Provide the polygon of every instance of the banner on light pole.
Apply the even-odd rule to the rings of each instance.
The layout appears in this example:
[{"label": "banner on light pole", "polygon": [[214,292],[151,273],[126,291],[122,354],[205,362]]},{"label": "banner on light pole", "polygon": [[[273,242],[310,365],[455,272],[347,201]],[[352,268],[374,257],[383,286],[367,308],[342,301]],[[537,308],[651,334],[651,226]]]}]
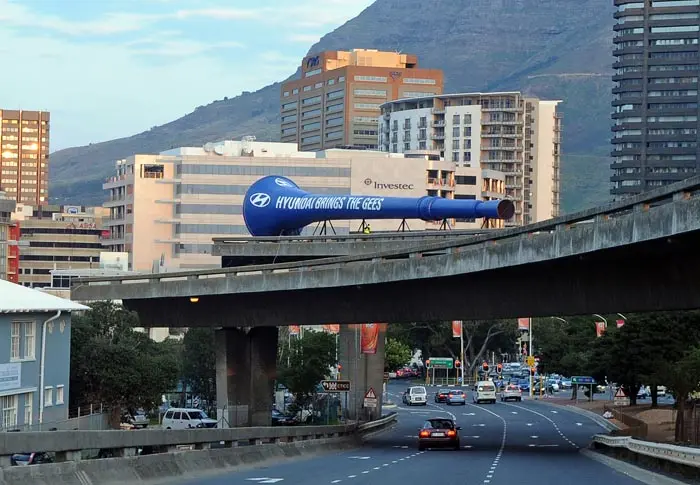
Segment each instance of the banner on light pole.
[{"label": "banner on light pole", "polygon": [[462,335],[462,321],[452,321],[452,330],[453,338],[460,338]]}]

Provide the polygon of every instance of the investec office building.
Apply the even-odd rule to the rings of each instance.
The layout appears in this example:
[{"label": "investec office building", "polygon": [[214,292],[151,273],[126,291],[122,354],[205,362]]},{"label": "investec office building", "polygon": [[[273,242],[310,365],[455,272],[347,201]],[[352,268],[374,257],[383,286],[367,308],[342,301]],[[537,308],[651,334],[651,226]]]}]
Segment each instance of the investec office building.
[{"label": "investec office building", "polygon": [[[243,195],[252,183],[265,175],[279,175],[288,177],[309,193],[332,195],[368,195],[388,197],[418,197],[429,195],[451,198],[472,198],[476,199],[501,198],[504,193],[504,174],[493,174],[486,188],[480,169],[455,176],[455,165],[427,152],[397,154],[374,151],[334,149],[317,152],[298,151],[296,143],[240,141],[226,141],[201,147],[184,147],[152,155],[136,155],[116,163],[116,175],[103,184],[108,196],[104,206],[110,208],[108,250],[129,253],[131,271],[152,271],[156,265],[170,269],[220,267],[220,258],[211,255],[213,238],[249,236],[242,214]],[[368,220],[373,232],[397,230],[402,220]],[[332,221],[336,233],[343,234],[358,231],[359,221]],[[440,224],[409,219],[408,224],[411,230],[438,229]],[[455,228],[480,227],[481,221],[451,221]],[[305,231],[311,234],[315,228],[312,224]],[[498,225],[502,221],[489,221]]]}]

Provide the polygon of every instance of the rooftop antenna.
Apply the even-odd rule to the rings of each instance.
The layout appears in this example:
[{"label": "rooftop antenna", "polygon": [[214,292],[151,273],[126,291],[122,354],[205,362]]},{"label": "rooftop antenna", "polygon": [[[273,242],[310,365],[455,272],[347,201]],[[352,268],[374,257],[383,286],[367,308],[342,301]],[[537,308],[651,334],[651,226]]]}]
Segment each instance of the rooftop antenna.
[{"label": "rooftop antenna", "polygon": [[241,154],[243,156],[253,156],[253,151],[252,144],[256,139],[256,137],[251,135],[247,135],[242,137]]}]

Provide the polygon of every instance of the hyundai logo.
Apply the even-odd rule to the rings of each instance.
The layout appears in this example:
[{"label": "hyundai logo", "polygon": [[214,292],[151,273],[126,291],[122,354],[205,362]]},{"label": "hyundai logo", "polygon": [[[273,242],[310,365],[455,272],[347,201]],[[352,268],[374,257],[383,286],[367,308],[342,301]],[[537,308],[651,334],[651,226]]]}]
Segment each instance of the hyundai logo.
[{"label": "hyundai logo", "polygon": [[269,194],[262,193],[256,193],[251,196],[249,200],[252,205],[259,208],[263,208],[270,204],[271,199]]},{"label": "hyundai logo", "polygon": [[278,186],[285,187],[295,187],[290,182],[284,179],[278,178],[277,179],[276,177],[275,182]]},{"label": "hyundai logo", "polygon": [[364,184],[368,186],[372,184],[372,180],[371,178],[367,178],[364,180]]},{"label": "hyundai logo", "polygon": [[308,58],[306,62],[306,65],[307,69],[318,66],[320,61],[319,56],[313,56],[315,57]]}]

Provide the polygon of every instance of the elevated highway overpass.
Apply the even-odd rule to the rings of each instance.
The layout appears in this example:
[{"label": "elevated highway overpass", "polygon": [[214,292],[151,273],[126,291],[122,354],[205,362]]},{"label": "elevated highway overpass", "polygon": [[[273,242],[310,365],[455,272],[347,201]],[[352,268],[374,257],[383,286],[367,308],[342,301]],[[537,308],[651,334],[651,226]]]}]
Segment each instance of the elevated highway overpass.
[{"label": "elevated highway overpass", "polygon": [[257,264],[269,264],[300,261],[334,257],[349,256],[398,250],[407,250],[423,244],[492,233],[495,229],[484,229],[482,230],[457,230],[386,232],[367,234],[263,237],[231,237],[214,239],[213,255],[222,257],[222,267],[232,267]]},{"label": "elevated highway overpass", "polygon": [[695,289],[700,267],[700,176],[635,197],[524,227],[419,244],[414,247],[307,261],[187,272],[86,279],[79,280],[73,288],[73,298],[83,301],[119,298],[139,313],[145,326],[254,326],[382,321],[390,322],[504,318],[523,316],[700,308],[700,293]]}]

